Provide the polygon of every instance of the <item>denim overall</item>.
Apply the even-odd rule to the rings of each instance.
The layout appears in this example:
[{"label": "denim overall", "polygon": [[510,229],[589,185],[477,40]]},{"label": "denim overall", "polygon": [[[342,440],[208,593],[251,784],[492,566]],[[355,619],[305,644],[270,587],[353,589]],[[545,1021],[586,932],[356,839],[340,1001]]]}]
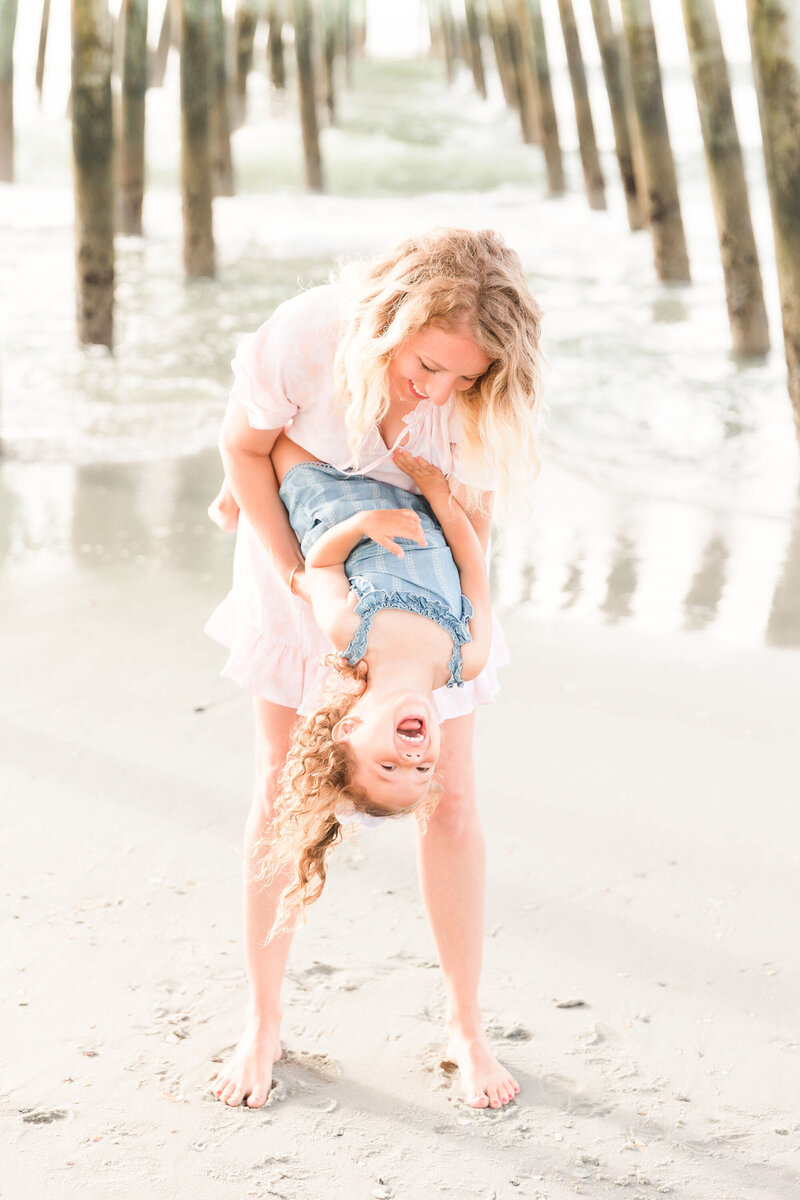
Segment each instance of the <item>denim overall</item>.
[{"label": "denim overall", "polygon": [[348,555],[344,568],[352,589],[359,598],[354,611],[362,620],[348,647],[340,655],[353,665],[359,661],[366,651],[370,625],[376,614],[385,609],[397,609],[426,616],[444,628],[454,641],[447,687],[462,686],[461,646],[471,640],[467,624],[473,612],[470,602],[461,592],[459,574],[443,533],[426,500],[395,485],[342,471],[324,463],[310,462],[294,465],[286,474],[279,492],[305,557],[318,539],[329,529],[357,513],[377,509],[412,509],[419,515],[426,540],[424,548],[409,539],[395,539],[405,552],[402,560],[369,538],[362,539]]}]

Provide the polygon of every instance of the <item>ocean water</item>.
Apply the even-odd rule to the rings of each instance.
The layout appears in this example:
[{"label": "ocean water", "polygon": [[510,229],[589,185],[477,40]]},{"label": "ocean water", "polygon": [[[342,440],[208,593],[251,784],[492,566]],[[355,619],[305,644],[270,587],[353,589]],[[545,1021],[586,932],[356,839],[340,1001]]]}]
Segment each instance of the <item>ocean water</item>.
[{"label": "ocean water", "polygon": [[496,79],[485,104],[474,93],[465,70],[448,90],[440,63],[428,61],[358,62],[351,89],[341,91],[337,125],[323,130],[326,194],[305,194],[294,106],[273,94],[259,71],[251,79],[248,123],[233,136],[238,195],[214,202],[219,278],[186,285],[181,273],[177,65],[172,59],[166,86],[148,97],[148,178],[144,239],[118,239],[115,352],[75,346],[70,136],[56,64],[40,111],[25,83],[18,88],[17,184],[0,187],[0,274],[2,278],[0,552],[7,572],[34,562],[94,567],[122,557],[224,576],[229,568],[230,544],[204,524],[203,511],[218,482],[214,448],[237,339],[301,286],[325,280],[335,261],[384,247],[413,230],[435,224],[496,227],[519,252],[545,314],[548,420],[542,447],[544,468],[529,511],[501,515],[493,567],[498,606],[523,611],[533,620],[624,621],[651,630],[684,630],[742,645],[800,645],[800,471],[786,383],[770,225],[753,92],[746,65],[734,65],[735,102],[746,159],[774,345],[766,359],[744,363],[731,356],[721,273],[691,81],[679,64],[664,74],[694,284],[668,288],[655,280],[649,235],[628,233],[601,78],[590,73],[609,202],[607,213],[590,213],[583,196],[568,81],[559,66],[554,81],[571,192],[561,200],[547,200],[540,152],[521,145],[516,120],[503,107]]}]

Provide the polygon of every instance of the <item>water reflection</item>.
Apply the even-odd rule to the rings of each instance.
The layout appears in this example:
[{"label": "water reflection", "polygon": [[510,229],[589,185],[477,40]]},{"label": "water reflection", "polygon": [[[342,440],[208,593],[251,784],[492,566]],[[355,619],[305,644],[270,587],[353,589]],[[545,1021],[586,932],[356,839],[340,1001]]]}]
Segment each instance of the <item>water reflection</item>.
[{"label": "water reflection", "polygon": [[[497,532],[492,567],[493,588],[499,611],[524,612],[529,620],[593,621],[630,624],[652,632],[687,630],[739,645],[800,646],[800,495],[792,521],[747,513],[721,512],[652,497],[615,494],[566,471],[550,469],[539,483],[534,511]],[[204,512],[220,481],[218,453],[212,450],[188,457],[135,464],[35,464],[7,462],[0,467],[0,566],[25,571],[44,559],[94,574],[111,567],[167,570],[185,581],[187,587],[208,590],[210,607],[229,587],[233,540],[212,527]]]},{"label": "water reflection", "polygon": [[717,612],[725,583],[725,569],[729,554],[728,546],[718,532],[714,532],[708,540],[703,550],[698,568],[684,599],[685,627],[690,630],[702,630],[712,622]]},{"label": "water reflection", "polygon": [[630,496],[599,487],[567,471],[551,468],[540,482],[534,515],[525,522],[524,533],[512,527],[495,545],[494,592],[499,608],[509,611],[523,606],[532,619],[591,620],[631,624],[652,632],[698,632],[732,644],[800,646],[800,501],[792,523],[780,516],[721,510],[650,496]]},{"label": "water reflection", "polygon": [[620,621],[630,616],[632,600],[636,592],[638,579],[637,568],[637,558],[634,545],[628,533],[624,533],[617,539],[613,564],[608,575],[606,597],[600,609],[610,621]]},{"label": "water reflection", "polygon": [[674,324],[689,320],[689,310],[685,299],[682,293],[665,289],[663,293],[654,298],[651,305],[651,314],[653,323],[666,324]]},{"label": "water reflection", "polygon": [[214,449],[187,458],[131,464],[32,464],[8,462],[0,466],[0,563],[23,569],[42,560],[55,560],[92,572],[127,563],[133,570],[147,565],[172,570],[199,582],[219,581],[220,591],[228,585],[233,544],[209,523],[204,511],[220,477],[219,457]]},{"label": "water reflection", "polygon": [[791,536],[781,575],[774,593],[766,631],[766,638],[769,643],[776,646],[795,646],[800,644],[798,636],[798,608],[800,608],[800,492],[798,492],[798,500],[794,516]]}]

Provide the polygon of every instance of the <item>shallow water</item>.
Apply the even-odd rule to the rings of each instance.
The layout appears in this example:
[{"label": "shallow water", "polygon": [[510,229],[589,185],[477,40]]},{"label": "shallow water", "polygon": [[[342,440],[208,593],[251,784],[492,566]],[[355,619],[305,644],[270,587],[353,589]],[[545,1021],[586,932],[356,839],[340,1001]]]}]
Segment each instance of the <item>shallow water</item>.
[{"label": "shallow water", "polygon": [[[342,93],[338,127],[322,135],[329,191],[318,198],[303,193],[294,113],[275,103],[261,77],[252,80],[250,123],[234,136],[240,194],[214,206],[220,276],[188,287],[181,279],[175,62],[166,89],[149,95],[149,171],[145,239],[121,239],[118,248],[117,341],[114,355],[74,347],[69,128],[52,103],[43,115],[21,104],[17,186],[0,188],[0,271],[4,279],[1,428],[6,460],[0,475],[0,551],[8,569],[45,561],[97,566],[120,556],[213,576],[224,587],[230,544],[208,528],[202,515],[219,473],[213,452],[236,340],[301,285],[323,281],[335,259],[389,244],[410,230],[436,223],[494,226],[518,249],[545,312],[549,416],[544,448],[545,468],[529,515],[504,520],[493,567],[499,607],[523,608],[534,619],[626,621],[650,629],[687,629],[742,644],[800,645],[800,472],[786,388],[771,240],[752,89],[740,70],[736,90],[775,346],[765,361],[744,364],[731,358],[715,235],[689,81],[679,70],[668,73],[668,96],[695,284],[671,289],[655,282],[648,236],[628,234],[613,155],[604,152],[610,212],[590,214],[583,199],[565,78],[559,75],[557,97],[573,192],[563,200],[546,201],[539,152],[520,145],[516,124],[495,94],[483,105],[464,75],[447,91],[438,63],[358,64],[352,91]],[[595,105],[601,141],[611,145],[595,73]]]}]

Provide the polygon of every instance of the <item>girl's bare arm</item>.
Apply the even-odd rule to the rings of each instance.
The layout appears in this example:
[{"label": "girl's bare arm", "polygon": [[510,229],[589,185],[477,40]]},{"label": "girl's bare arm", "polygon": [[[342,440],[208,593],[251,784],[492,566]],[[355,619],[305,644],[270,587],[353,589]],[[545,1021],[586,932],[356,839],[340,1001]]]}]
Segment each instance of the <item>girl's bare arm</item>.
[{"label": "girl's bare arm", "polygon": [[480,493],[480,499],[476,508],[472,511],[467,511],[467,488],[454,478],[450,476],[448,483],[452,494],[467,514],[467,517],[476,533],[484,553],[488,551],[489,542],[491,531],[494,493],[490,491]]},{"label": "girl's bare arm", "polygon": [[308,568],[338,565],[343,565],[350,553],[362,539],[369,538],[388,549],[397,557],[403,557],[403,549],[395,544],[394,538],[407,538],[424,546],[425,540],[419,516],[411,509],[379,509],[359,512],[329,529],[318,539],[307,555],[306,564]]},{"label": "girl's bare arm", "polygon": [[[397,451],[393,457],[398,466],[413,479],[428,502],[441,526],[459,572],[462,592],[469,600],[474,610],[469,625],[472,640],[462,648],[463,677],[470,680],[480,673],[487,661],[491,644],[491,598],[484,550],[477,531],[454,495],[444,474],[425,460],[411,455],[405,451]],[[488,523],[486,533],[488,542]]]},{"label": "girl's bare arm", "polygon": [[402,557],[403,549],[395,543],[394,538],[408,538],[424,545],[424,535],[418,515],[410,510],[369,510],[358,513],[326,531],[309,551],[306,560],[306,579],[317,622],[336,649],[345,649],[359,625],[359,618],[354,615],[349,583],[344,568],[345,559],[359,542],[366,536],[384,546],[397,556]]}]

